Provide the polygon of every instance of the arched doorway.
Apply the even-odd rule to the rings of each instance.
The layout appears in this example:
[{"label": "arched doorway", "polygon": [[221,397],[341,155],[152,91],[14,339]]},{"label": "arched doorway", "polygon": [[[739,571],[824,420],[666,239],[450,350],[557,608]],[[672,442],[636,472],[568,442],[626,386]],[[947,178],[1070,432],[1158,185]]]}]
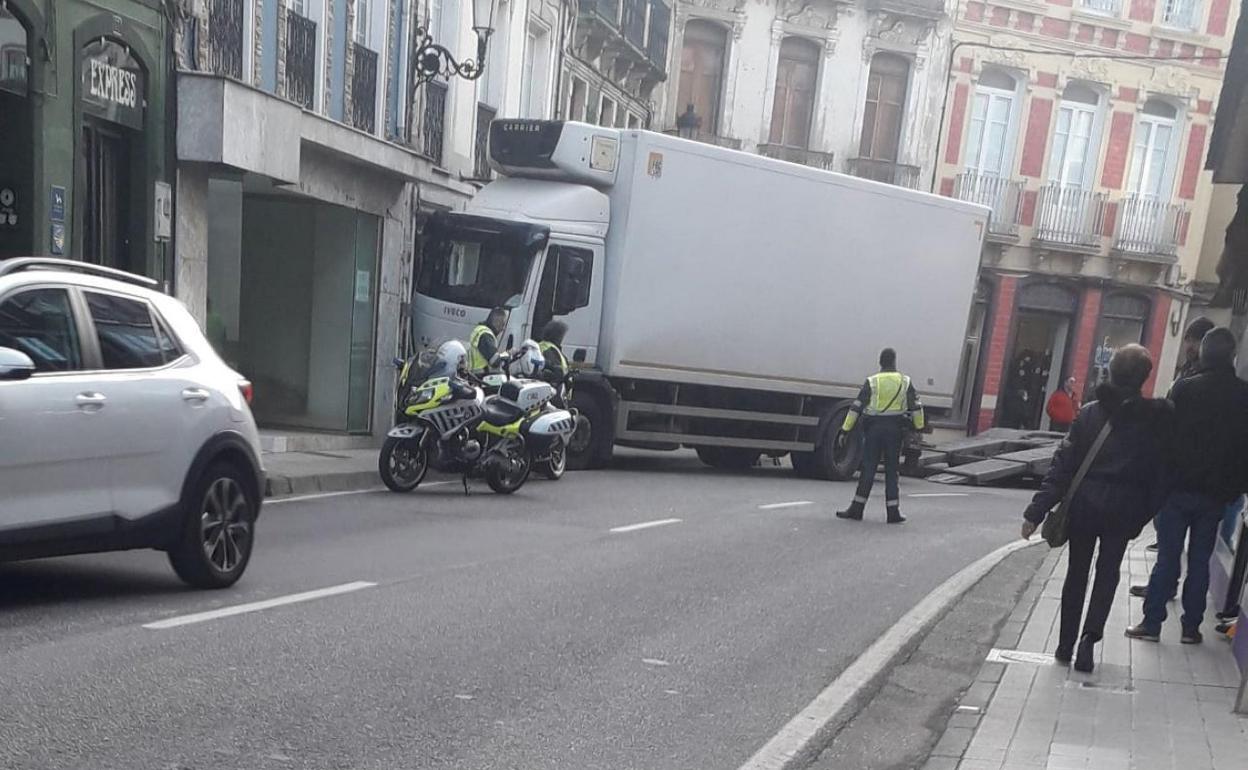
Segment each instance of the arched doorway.
[{"label": "arched doorway", "polygon": [[148,272],[148,228],[150,223],[147,113],[149,70],[146,54],[137,43],[137,37],[111,19],[89,21],[76,31],[78,73],[76,113],[79,117],[75,202],[78,252],[83,260],[142,274]]},{"label": "arched doorway", "polygon": [[34,155],[33,106],[29,98],[32,72],[30,52],[33,48],[32,22],[21,15],[16,5],[0,4],[0,258],[34,254]]},{"label": "arched doorway", "polygon": [[1044,406],[1048,396],[1057,389],[1067,368],[1065,364],[1078,303],[1078,293],[1070,287],[1050,282],[1038,282],[1024,285],[1019,292],[1011,352],[1007,360],[998,424],[1002,427],[1037,430],[1045,419]]}]

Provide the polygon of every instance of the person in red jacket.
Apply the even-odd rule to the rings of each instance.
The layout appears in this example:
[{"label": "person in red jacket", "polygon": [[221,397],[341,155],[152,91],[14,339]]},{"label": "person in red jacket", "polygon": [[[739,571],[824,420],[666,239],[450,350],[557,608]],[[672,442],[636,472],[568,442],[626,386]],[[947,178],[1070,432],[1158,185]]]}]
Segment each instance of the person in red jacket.
[{"label": "person in red jacket", "polygon": [[1061,432],[1067,432],[1080,408],[1079,400],[1075,394],[1075,377],[1068,377],[1065,382],[1062,389],[1055,392],[1047,402],[1046,410],[1051,422],[1051,430]]}]

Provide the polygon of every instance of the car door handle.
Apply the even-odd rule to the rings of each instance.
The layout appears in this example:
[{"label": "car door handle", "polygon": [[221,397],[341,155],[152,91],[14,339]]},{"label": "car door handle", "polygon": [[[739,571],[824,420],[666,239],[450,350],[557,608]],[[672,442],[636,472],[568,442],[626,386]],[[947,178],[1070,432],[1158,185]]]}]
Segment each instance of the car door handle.
[{"label": "car door handle", "polygon": [[210,393],[206,389],[198,388],[187,388],[182,391],[182,399],[189,402],[202,402],[207,401],[210,397]]},{"label": "car door handle", "polygon": [[84,411],[97,411],[105,406],[107,399],[104,395],[97,392],[84,392],[75,396],[75,402],[79,408]]}]

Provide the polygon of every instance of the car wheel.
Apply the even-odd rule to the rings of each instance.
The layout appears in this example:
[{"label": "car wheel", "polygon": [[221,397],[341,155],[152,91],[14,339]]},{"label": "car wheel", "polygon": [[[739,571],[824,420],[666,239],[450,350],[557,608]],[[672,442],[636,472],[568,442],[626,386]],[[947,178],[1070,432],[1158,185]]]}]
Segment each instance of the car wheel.
[{"label": "car wheel", "polygon": [[169,560],[177,575],[186,583],[196,588],[217,589],[231,586],[241,577],[249,562],[253,548],[257,503],[243,473],[234,464],[219,462],[210,466],[197,483],[184,507],[182,528],[177,540],[169,552]]}]

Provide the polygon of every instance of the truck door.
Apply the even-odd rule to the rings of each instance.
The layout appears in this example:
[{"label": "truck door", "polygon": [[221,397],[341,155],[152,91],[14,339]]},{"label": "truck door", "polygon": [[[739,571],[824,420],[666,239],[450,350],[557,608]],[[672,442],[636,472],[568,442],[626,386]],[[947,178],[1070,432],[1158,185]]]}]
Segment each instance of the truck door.
[{"label": "truck door", "polygon": [[569,326],[563,347],[565,355],[570,359],[576,358],[579,351],[584,351],[584,361],[591,364],[595,361],[598,343],[601,314],[602,277],[601,262],[603,250],[602,244],[552,242],[546,253],[533,310],[533,336],[538,339],[547,323],[558,318]]}]

